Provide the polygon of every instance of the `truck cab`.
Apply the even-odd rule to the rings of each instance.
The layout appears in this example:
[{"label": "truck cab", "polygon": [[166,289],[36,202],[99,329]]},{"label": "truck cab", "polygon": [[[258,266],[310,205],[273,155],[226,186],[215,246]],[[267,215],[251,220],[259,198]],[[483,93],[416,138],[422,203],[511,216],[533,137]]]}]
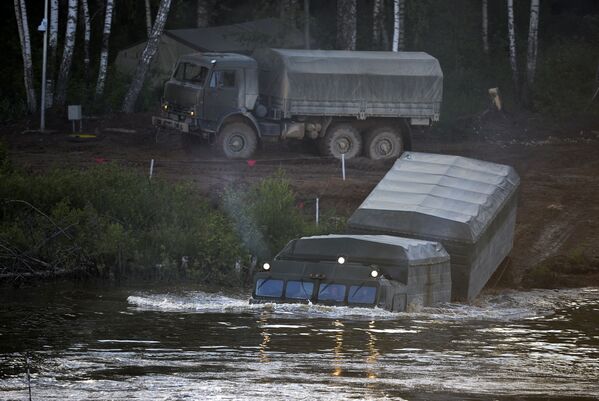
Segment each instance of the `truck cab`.
[{"label": "truck cab", "polygon": [[229,53],[198,53],[183,56],[179,59],[169,80],[165,83],[161,106],[162,114],[153,118],[153,124],[159,127],[172,128],[179,130],[186,134],[200,134],[206,138],[212,138],[227,125],[236,125],[238,129],[248,131],[241,123],[254,131],[238,133],[234,130],[227,135],[228,143],[234,153],[225,155],[235,158],[234,149],[246,148],[247,142],[257,142],[257,124],[251,112],[254,108],[258,95],[258,78],[256,61],[248,56]]}]

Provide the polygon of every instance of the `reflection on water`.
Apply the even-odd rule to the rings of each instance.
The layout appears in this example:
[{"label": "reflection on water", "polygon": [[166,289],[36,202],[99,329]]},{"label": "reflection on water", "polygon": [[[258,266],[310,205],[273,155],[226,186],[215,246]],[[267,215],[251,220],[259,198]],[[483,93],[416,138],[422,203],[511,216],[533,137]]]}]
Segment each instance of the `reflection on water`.
[{"label": "reflection on water", "polygon": [[599,399],[599,289],[511,292],[481,298],[475,305],[447,305],[411,314],[378,310],[341,308],[312,305],[248,305],[246,294],[226,294],[187,290],[92,289],[52,286],[35,292],[6,292],[0,296],[0,400],[27,399],[24,353],[32,352],[32,398],[47,400],[204,399],[259,400],[327,399],[486,400],[530,400]]}]

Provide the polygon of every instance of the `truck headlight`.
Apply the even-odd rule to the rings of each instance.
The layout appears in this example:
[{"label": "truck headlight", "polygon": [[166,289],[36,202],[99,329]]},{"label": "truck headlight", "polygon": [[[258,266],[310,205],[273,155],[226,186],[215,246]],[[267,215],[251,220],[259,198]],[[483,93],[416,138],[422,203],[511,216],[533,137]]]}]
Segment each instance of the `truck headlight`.
[{"label": "truck headlight", "polygon": [[270,270],[271,267],[269,263],[267,262],[265,263],[264,263],[262,267],[264,268],[262,269],[266,271]]},{"label": "truck headlight", "polygon": [[338,260],[337,260],[339,264],[344,264],[345,262],[345,258],[342,256],[338,257]]},{"label": "truck headlight", "polygon": [[194,117],[195,115],[195,111],[190,111],[190,113],[189,113],[191,117]]},{"label": "truck headlight", "polygon": [[372,278],[377,278],[379,275],[379,271],[377,269],[373,269],[370,274]]},{"label": "truck headlight", "polygon": [[169,107],[168,103],[164,103],[162,107],[164,111],[167,111]]}]

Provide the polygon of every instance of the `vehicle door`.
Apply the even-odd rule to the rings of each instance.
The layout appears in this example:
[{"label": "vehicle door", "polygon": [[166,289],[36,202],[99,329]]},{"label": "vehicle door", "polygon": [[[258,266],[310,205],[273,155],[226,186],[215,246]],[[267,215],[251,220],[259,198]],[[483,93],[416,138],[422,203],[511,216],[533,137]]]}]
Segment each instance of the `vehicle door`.
[{"label": "vehicle door", "polygon": [[201,103],[203,96],[204,85],[208,75],[209,71],[208,67],[188,62],[181,62],[178,65],[172,80],[167,83],[165,97],[167,101],[174,104],[178,108],[186,112],[191,110],[201,113],[202,107]]},{"label": "vehicle door", "polygon": [[210,78],[208,87],[204,95],[204,119],[217,122],[223,116],[232,112],[238,110],[238,80],[236,76],[236,70],[233,69],[229,70],[213,70]]}]

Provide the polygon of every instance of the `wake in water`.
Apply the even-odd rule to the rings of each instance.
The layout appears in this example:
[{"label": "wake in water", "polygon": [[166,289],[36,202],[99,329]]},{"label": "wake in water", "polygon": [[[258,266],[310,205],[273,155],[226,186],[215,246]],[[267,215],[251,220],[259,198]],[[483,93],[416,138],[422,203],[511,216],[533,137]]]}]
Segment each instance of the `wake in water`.
[{"label": "wake in water", "polygon": [[487,295],[477,298],[474,304],[447,304],[432,308],[424,308],[418,312],[409,313],[403,312],[397,313],[380,309],[340,307],[317,305],[268,303],[264,304],[249,304],[249,295],[243,294],[230,295],[221,293],[211,293],[200,291],[191,291],[178,294],[154,294],[142,293],[129,296],[126,300],[138,310],[146,310],[172,312],[216,313],[229,313],[233,314],[269,312],[275,315],[281,315],[287,318],[346,318],[386,320],[422,318],[440,320],[507,320],[531,319],[551,315],[558,309],[599,301],[599,289],[588,288],[582,289],[516,291],[507,291],[497,295]]}]

